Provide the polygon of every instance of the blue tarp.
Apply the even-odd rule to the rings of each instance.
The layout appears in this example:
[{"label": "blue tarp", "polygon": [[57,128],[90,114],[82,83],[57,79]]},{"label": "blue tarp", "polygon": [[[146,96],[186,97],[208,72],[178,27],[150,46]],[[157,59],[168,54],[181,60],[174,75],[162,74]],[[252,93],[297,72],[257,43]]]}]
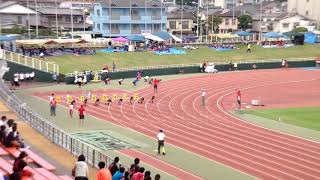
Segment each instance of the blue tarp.
[{"label": "blue tarp", "polygon": [[177,49],[175,48],[169,48],[168,50],[160,51],[155,51],[155,54],[160,55],[179,55],[186,54],[186,51]]},{"label": "blue tarp", "polygon": [[129,41],[136,42],[144,42],[145,40],[145,38],[141,35],[131,35],[133,36],[129,36],[125,38],[129,40]]},{"label": "blue tarp", "polygon": [[3,35],[0,35],[0,41],[14,41],[17,39],[13,36]]},{"label": "blue tarp", "polygon": [[248,32],[243,31],[240,31],[235,33],[236,34],[239,36],[249,36],[253,34]]},{"label": "blue tarp", "polygon": [[268,38],[277,38],[286,37],[282,34],[281,34],[274,32],[269,32],[264,34],[263,33],[263,37]]},{"label": "blue tarp", "polygon": [[164,40],[168,40],[172,38],[171,35],[167,32],[162,31],[160,32],[153,33],[154,36],[157,36]]},{"label": "blue tarp", "polygon": [[317,35],[311,32],[307,32],[309,33],[305,33],[304,36],[304,42],[309,44],[313,44],[317,42]]}]

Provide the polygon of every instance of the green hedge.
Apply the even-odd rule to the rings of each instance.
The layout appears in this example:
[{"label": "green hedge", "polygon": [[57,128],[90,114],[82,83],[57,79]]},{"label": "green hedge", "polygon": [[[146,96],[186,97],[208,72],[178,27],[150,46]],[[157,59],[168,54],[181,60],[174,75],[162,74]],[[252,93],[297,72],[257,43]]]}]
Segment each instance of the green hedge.
[{"label": "green hedge", "polygon": [[8,81],[12,81],[13,79],[13,75],[18,72],[26,73],[30,73],[34,71],[35,73],[35,81],[40,82],[53,82],[52,75],[54,74],[47,72],[38,70],[24,65],[18,64],[13,62],[7,61],[7,64],[9,68],[10,68],[8,72],[6,72],[3,78],[4,80]]},{"label": "green hedge", "polygon": [[[238,64],[238,69],[241,70],[248,70],[252,69],[252,64],[256,64],[258,70],[259,69],[270,69],[281,68],[281,62],[261,62],[263,63],[250,63]],[[153,76],[168,75],[177,74],[178,72],[181,68],[177,67],[173,68],[159,69],[151,69],[143,70],[143,76]],[[135,78],[137,73],[137,71],[128,71],[124,72],[111,72],[108,74],[111,79],[130,78]],[[288,63],[289,67],[293,68],[302,67],[315,67],[315,63],[314,59],[309,61],[288,61]],[[191,66],[189,67],[183,67],[184,74],[185,73],[199,73],[200,71],[200,66]],[[216,65],[215,69],[216,68],[219,71],[229,71],[230,65],[228,64],[224,64],[220,65]],[[75,80],[74,77],[66,77],[64,81],[68,84],[73,84],[74,80]],[[105,79],[107,75],[106,73],[105,73],[101,75],[101,79]]]}]

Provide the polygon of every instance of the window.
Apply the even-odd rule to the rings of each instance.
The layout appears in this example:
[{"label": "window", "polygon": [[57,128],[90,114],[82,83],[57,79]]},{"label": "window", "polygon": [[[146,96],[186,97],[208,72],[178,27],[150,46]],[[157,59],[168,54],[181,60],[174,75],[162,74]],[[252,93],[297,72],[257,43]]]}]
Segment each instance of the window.
[{"label": "window", "polygon": [[97,29],[100,30],[100,24],[97,24]]},{"label": "window", "polygon": [[289,28],[289,23],[284,23],[283,22],[282,27],[286,29]]},{"label": "window", "polygon": [[304,14],[308,16],[309,15],[309,11],[305,11],[307,12]]},{"label": "window", "polygon": [[225,20],[225,25],[229,25],[229,19],[227,17]]},{"label": "window", "polygon": [[22,16],[17,16],[17,22],[18,24],[22,24]]},{"label": "window", "polygon": [[189,22],[187,21],[183,21],[182,24],[182,29],[188,29],[189,27]]},{"label": "window", "polygon": [[236,18],[233,18],[232,21],[232,25],[236,25]]},{"label": "window", "polygon": [[100,10],[98,8],[96,12],[98,17],[100,16]]},{"label": "window", "polygon": [[71,16],[65,16],[65,22],[71,22]]},{"label": "window", "polygon": [[176,29],[176,21],[170,21],[170,29]]}]

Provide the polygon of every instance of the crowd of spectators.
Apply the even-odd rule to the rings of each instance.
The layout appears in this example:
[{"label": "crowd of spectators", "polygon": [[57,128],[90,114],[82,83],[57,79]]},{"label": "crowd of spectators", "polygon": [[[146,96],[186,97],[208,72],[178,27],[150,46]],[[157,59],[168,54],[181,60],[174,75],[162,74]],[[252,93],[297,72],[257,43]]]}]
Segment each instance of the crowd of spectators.
[{"label": "crowd of spectators", "polygon": [[[6,116],[2,116],[0,122],[0,144],[3,146],[8,147],[6,148],[14,147],[18,149],[23,148],[28,148],[23,141],[23,139],[21,138],[17,129],[18,129],[17,123],[12,119],[7,119],[7,117]],[[9,180],[20,180],[24,177],[31,177],[32,173],[29,171],[24,169],[27,165],[25,158],[29,155],[25,151],[21,151],[20,155],[16,158],[13,164],[13,168],[12,172],[14,172],[9,176]]]},{"label": "crowd of spectators", "polygon": [[238,48],[234,45],[236,44],[228,44],[218,43],[214,43],[210,45],[207,47],[216,49],[220,48],[231,49],[236,49]]},{"label": "crowd of spectators", "polygon": [[[105,162],[102,162],[102,161],[98,163],[99,170],[96,175],[96,180],[152,180],[152,175],[150,171],[145,171],[145,167],[140,167],[140,160],[139,158],[135,158],[133,164],[127,169],[120,164],[120,160],[119,157],[115,157],[112,163],[107,167]],[[75,177],[75,180],[88,180],[89,176],[89,170],[88,166],[85,161],[85,157],[84,155],[80,155],[72,171],[72,175]],[[156,174],[154,178],[154,180],[160,180],[160,175]]]},{"label": "crowd of spectators", "polygon": [[53,56],[72,55],[92,55],[96,54],[96,51],[93,49],[72,48],[66,48],[63,46],[59,47],[61,48],[56,48],[46,49],[45,47],[35,48],[31,48],[25,49],[22,45],[20,48],[22,54],[28,56],[32,57],[35,56],[40,56],[38,57],[43,58],[46,56]]}]

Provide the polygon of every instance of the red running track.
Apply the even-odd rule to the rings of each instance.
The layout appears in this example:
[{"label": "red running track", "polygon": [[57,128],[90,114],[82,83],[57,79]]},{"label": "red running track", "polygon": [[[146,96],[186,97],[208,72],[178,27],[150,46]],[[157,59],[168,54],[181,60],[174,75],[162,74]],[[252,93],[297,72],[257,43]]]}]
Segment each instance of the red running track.
[{"label": "red running track", "polygon": [[[242,89],[243,100],[248,102],[252,98],[260,95],[267,99],[270,107],[278,101],[288,98],[301,106],[320,105],[313,98],[320,98],[320,71],[308,71],[300,69],[283,70],[251,71],[199,76],[167,81],[160,84],[159,91],[156,95],[156,103],[137,104],[131,105],[127,103],[120,105],[114,104],[109,107],[102,105],[97,107],[91,106],[86,109],[89,114],[138,131],[153,138],[160,128],[164,129],[167,136],[166,142],[201,155],[207,158],[224,164],[261,179],[320,179],[320,144],[253,125],[236,118],[229,114],[235,103],[235,88]],[[136,92],[148,99],[154,94],[151,86]],[[208,103],[205,108],[200,105],[201,88],[206,90]],[[48,94],[35,94],[41,97],[47,99]],[[94,94],[108,93],[108,91],[95,91]],[[293,102],[283,104],[289,106]],[[311,88],[313,93],[308,94]],[[278,91],[273,91],[276,86]],[[279,102],[276,107],[281,107]],[[65,91],[59,94],[66,94]]]}]

